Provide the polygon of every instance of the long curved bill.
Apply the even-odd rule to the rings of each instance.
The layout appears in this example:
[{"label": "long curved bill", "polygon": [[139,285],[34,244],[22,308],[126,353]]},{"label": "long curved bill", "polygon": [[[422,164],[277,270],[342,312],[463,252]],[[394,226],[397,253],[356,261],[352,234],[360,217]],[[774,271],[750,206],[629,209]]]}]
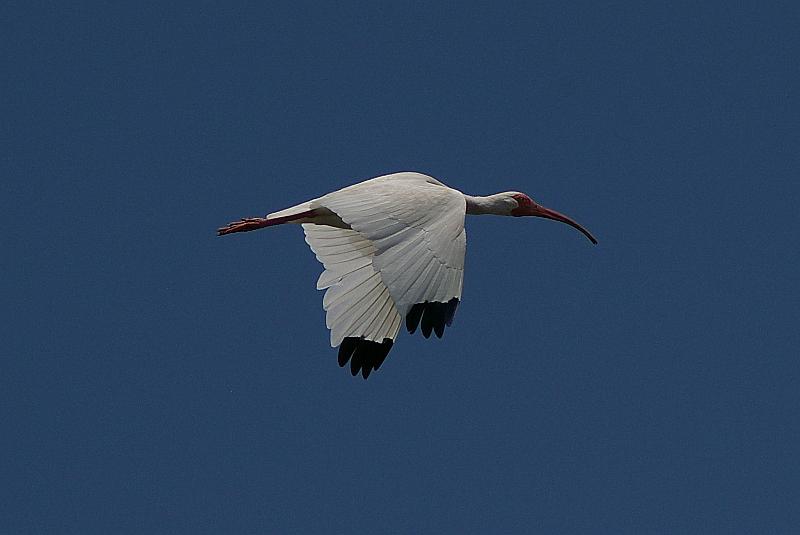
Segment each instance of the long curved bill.
[{"label": "long curved bill", "polygon": [[593,244],[597,244],[598,242],[588,230],[569,217],[558,212],[537,204],[530,208],[530,211],[528,215],[550,219],[564,223],[575,228],[585,235]]}]

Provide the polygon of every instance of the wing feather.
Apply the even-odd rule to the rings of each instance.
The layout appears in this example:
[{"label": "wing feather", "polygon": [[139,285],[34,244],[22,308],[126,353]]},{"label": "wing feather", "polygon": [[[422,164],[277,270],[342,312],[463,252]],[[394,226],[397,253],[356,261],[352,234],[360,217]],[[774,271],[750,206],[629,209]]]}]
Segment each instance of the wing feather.
[{"label": "wing feather", "polygon": [[331,331],[331,346],[339,346],[345,338],[362,339],[383,343],[386,339],[395,340],[402,320],[379,273],[374,270],[372,263],[376,249],[372,242],[356,231],[306,223],[303,227],[307,242],[325,268],[317,283],[317,288],[327,290],[323,299],[323,307],[326,311],[326,325]]},{"label": "wing feather", "polygon": [[[379,316],[383,307],[387,302],[391,304],[391,298],[388,291],[385,287],[381,287],[375,297],[371,296],[366,308],[345,330],[364,333],[362,336],[366,339],[372,339],[377,338],[378,334],[370,331],[370,327],[377,316]],[[380,338],[381,341],[385,336]]]},{"label": "wing feather", "polygon": [[[417,302],[429,317],[424,323],[427,335],[434,331],[439,337],[452,318],[456,304],[461,297],[466,236],[464,226],[466,204],[462,194],[425,175],[413,173],[399,173],[366,181],[313,200],[313,207],[327,208],[351,228],[341,228],[307,223],[303,225],[307,242],[325,269],[318,279],[317,287],[326,291],[323,302],[333,347],[345,341],[363,339],[365,343],[394,341],[406,315]],[[360,354],[353,348],[361,342],[350,342],[341,355]]]},{"label": "wing feather", "polygon": [[347,285],[338,284],[329,288],[323,299],[323,308],[328,311],[336,304],[345,299],[351,302],[356,301],[368,292],[377,283],[376,278],[379,276],[373,272],[368,273],[367,270],[359,270],[358,272],[354,272]]}]

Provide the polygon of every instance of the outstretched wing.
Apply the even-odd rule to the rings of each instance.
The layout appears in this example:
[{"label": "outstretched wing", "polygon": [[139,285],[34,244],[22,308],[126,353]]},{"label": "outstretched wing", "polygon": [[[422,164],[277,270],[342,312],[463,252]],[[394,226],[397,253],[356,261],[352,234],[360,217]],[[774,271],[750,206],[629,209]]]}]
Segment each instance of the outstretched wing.
[{"label": "outstretched wing", "polygon": [[433,332],[441,338],[446,325],[450,325],[462,292],[464,259],[466,243],[464,220],[466,207],[463,195],[424,175],[413,173],[400,173],[363,182],[324,196],[314,201],[313,208],[326,208],[336,214],[349,229],[313,224],[303,224],[307,242],[325,267],[316,287],[327,290],[322,304],[326,312],[326,322],[331,331],[331,346],[340,345],[339,360],[342,367],[349,359],[354,376],[360,370],[365,377],[384,361],[405,317],[407,329],[413,333],[420,324],[425,338]]},{"label": "outstretched wing", "polygon": [[306,241],[325,268],[318,281],[317,288],[326,290],[322,305],[326,312],[326,325],[331,331],[331,347],[340,346],[339,363],[342,367],[350,360],[352,374],[356,375],[360,370],[365,380],[373,369],[378,369],[388,354],[400,328],[402,320],[386,287],[372,265],[375,249],[371,242],[354,230],[314,224],[303,224]]},{"label": "outstretched wing", "polygon": [[[466,204],[462,194],[422,175],[411,173],[401,173],[362,183],[327,195],[319,199],[319,204],[333,211],[355,231],[366,238],[374,246],[373,267],[388,290],[399,313],[405,318],[415,306],[426,303],[448,303],[461,298],[466,237],[464,223]],[[425,327],[426,311],[421,318]]]}]

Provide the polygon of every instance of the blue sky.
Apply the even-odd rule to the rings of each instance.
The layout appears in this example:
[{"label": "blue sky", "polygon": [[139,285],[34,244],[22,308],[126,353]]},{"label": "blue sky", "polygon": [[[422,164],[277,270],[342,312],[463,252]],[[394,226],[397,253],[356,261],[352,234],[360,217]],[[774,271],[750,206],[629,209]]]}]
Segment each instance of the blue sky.
[{"label": "blue sky", "polygon": [[[791,533],[800,525],[798,306],[798,51],[796,4],[487,3],[139,3],[123,6],[24,2],[4,5],[2,103],[3,335],[0,530],[5,533]],[[596,247],[568,226],[537,219],[479,218],[469,221],[464,298],[452,327],[441,341],[402,334],[383,367],[365,383],[337,367],[314,282],[321,269],[295,227],[217,238],[214,229],[241,216],[261,215],[370,177],[401,170],[420,170],[472,195],[517,189],[581,222],[600,239]]]}]

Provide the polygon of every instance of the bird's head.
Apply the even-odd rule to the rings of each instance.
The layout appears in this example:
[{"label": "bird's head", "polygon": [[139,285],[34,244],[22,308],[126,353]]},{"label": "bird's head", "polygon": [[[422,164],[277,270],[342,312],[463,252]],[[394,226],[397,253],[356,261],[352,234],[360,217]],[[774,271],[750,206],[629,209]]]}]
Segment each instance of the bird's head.
[{"label": "bird's head", "polygon": [[569,217],[541,205],[536,202],[527,195],[520,192],[509,192],[504,194],[510,209],[508,214],[515,217],[526,216],[530,216],[546,218],[561,222],[569,225],[575,228],[584,234],[593,244],[597,244],[597,241],[589,231]]}]

